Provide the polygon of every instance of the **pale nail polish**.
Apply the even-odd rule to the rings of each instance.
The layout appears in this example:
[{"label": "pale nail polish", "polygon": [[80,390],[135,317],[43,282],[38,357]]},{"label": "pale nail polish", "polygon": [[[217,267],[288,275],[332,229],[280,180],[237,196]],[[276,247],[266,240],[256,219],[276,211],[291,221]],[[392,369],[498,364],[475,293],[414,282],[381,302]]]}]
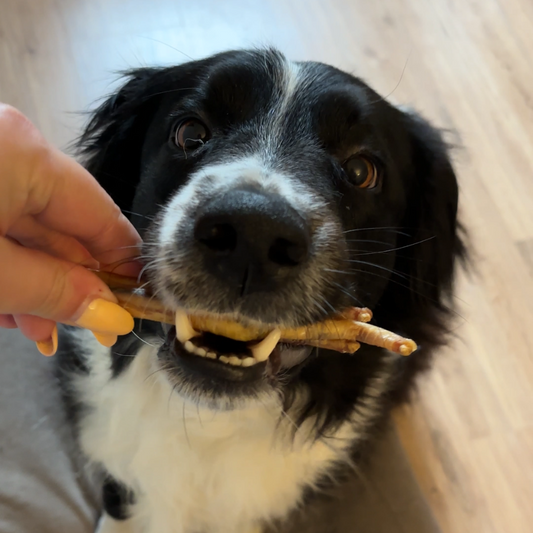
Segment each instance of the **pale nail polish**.
[{"label": "pale nail polish", "polygon": [[134,326],[134,321],[132,315],[115,303],[102,299],[95,299],[90,302],[82,312],[80,317],[75,320],[74,324],[80,327],[88,329],[94,332],[116,335],[123,335],[131,332]]},{"label": "pale nail polish", "polygon": [[55,325],[50,338],[44,341],[40,341],[36,342],[36,346],[40,353],[46,356],[53,356],[57,352],[58,342],[58,334],[57,327]]}]

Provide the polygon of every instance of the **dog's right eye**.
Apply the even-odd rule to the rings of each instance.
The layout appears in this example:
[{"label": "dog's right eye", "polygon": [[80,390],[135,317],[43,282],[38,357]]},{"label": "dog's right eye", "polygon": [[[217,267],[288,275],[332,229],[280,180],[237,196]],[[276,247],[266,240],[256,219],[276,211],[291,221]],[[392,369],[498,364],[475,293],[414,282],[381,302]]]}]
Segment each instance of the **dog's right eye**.
[{"label": "dog's right eye", "polygon": [[207,127],[198,119],[186,119],[178,125],[177,129],[176,129],[174,141],[177,146],[185,150],[193,150],[198,148],[206,142],[208,141],[211,135]]},{"label": "dog's right eye", "polygon": [[344,163],[343,168],[348,178],[352,184],[361,189],[373,189],[378,185],[379,179],[379,174],[376,165],[367,157],[360,155],[355,155],[350,158]]}]

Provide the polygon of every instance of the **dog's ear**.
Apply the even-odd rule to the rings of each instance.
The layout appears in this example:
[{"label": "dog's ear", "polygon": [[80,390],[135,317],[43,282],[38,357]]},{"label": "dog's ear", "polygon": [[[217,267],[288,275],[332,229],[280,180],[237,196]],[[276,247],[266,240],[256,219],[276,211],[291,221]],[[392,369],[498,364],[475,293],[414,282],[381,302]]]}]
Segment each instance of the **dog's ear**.
[{"label": "dog's ear", "polygon": [[145,134],[158,102],[158,90],[159,80],[162,69],[143,68],[133,70],[125,74],[126,81],[120,89],[97,108],[77,143],[77,151],[82,156],[84,165],[96,178],[123,211],[131,208],[140,173],[141,150]]},{"label": "dog's ear", "polygon": [[404,118],[410,144],[413,173],[407,213],[402,224],[404,233],[399,240],[395,267],[394,283],[389,286],[389,309],[395,309],[394,314],[402,316],[397,326],[417,340],[423,346],[430,347],[441,342],[448,326],[454,277],[458,260],[466,259],[462,228],[457,218],[458,198],[458,184],[449,154],[449,150],[440,132],[414,113],[405,113]]}]

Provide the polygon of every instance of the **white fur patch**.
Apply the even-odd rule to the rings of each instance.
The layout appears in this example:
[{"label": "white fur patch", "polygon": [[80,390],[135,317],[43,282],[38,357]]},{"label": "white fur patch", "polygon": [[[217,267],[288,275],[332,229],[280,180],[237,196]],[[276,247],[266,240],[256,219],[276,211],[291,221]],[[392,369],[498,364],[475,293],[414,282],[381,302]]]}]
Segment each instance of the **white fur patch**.
[{"label": "white fur patch", "polygon": [[198,199],[207,195],[212,198],[227,191],[245,185],[257,185],[263,192],[277,194],[284,198],[293,208],[302,213],[307,213],[311,211],[318,211],[325,206],[313,193],[291,176],[270,169],[259,153],[255,156],[249,156],[218,164],[206,166],[199,171],[192,174],[188,182],[171,200],[163,210],[159,225],[159,241],[162,246],[173,245],[177,231],[184,218],[187,209],[194,210],[198,205]]},{"label": "white fur patch", "polygon": [[[126,370],[116,378],[112,379],[108,351],[94,346],[95,350],[87,359],[91,375],[78,377],[75,385],[81,400],[90,407],[81,423],[80,438],[83,450],[93,462],[102,464],[111,475],[135,491],[137,502],[132,508],[133,516],[117,530],[138,533],[247,533],[265,521],[285,516],[300,500],[304,486],[311,486],[337,462],[348,460],[347,451],[352,443],[362,436],[378,405],[378,400],[388,381],[388,369],[368,387],[365,403],[359,405],[357,413],[340,428],[332,438],[313,440],[307,438],[313,420],[309,420],[291,440],[292,422],[282,415],[279,399],[275,396],[234,411],[216,412],[189,403],[174,392],[165,372],[159,368],[155,348],[144,346]],[[113,532],[120,525],[111,520],[102,524],[103,531]]]}]

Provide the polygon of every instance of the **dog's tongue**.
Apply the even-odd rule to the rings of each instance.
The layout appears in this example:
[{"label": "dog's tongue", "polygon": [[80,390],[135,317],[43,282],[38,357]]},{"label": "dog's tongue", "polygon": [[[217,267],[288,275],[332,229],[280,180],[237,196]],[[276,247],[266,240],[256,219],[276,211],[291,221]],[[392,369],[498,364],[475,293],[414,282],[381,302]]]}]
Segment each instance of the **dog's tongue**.
[{"label": "dog's tongue", "polygon": [[312,351],[313,347],[307,345],[299,346],[281,345],[280,347],[281,369],[294,367],[300,364],[308,358]]},{"label": "dog's tongue", "polygon": [[313,347],[305,345],[299,346],[293,346],[286,344],[278,344],[270,356],[269,361],[269,372],[273,375],[282,370],[294,367],[305,361],[311,353]]}]

